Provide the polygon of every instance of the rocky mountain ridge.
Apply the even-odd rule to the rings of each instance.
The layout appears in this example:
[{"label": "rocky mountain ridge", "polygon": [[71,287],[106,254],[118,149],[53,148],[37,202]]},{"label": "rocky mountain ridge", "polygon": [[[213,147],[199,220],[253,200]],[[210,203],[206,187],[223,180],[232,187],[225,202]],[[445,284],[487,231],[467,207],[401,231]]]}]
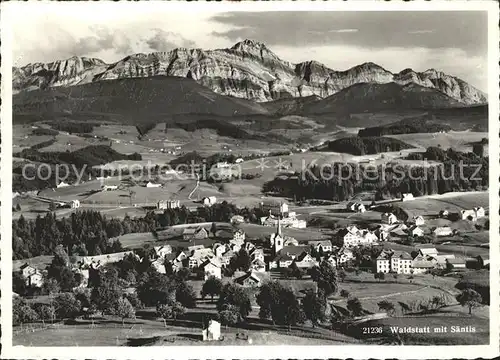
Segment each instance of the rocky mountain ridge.
[{"label": "rocky mountain ridge", "polygon": [[471,105],[488,103],[485,94],[459,78],[432,69],[422,72],[406,69],[398,73],[393,73],[376,64],[368,62],[351,68],[345,71],[336,71],[316,61],[310,61],[294,64],[281,59],[264,44],[253,40],[244,40],[227,49],[210,50],[178,48],[170,51],[131,55],[113,64],[107,64],[100,59],[81,57],[75,57],[46,64],[36,63],[13,69],[13,92],[34,90],[62,86],[70,86],[108,80],[162,76],[176,76],[190,78],[219,94],[261,102],[293,97],[317,96],[325,98],[353,85],[361,83],[385,84],[390,83],[405,85],[413,83],[431,89],[435,89],[465,105]]}]

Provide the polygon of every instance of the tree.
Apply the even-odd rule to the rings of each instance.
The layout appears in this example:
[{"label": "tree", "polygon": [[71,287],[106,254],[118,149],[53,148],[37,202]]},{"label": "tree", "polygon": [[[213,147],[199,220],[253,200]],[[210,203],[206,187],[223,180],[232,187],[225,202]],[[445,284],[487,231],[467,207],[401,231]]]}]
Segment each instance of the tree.
[{"label": "tree", "polygon": [[213,235],[215,237],[217,230],[217,226],[215,222],[212,222],[211,226],[210,231]]},{"label": "tree", "polygon": [[474,290],[469,288],[465,288],[457,297],[457,301],[463,306],[468,307],[468,311],[469,315],[472,314],[472,309],[478,307],[482,306],[482,298],[480,294]]},{"label": "tree", "polygon": [[176,293],[175,297],[177,301],[187,308],[195,308],[196,306],[196,296],[192,286],[184,281],[182,281],[177,283],[175,293]]},{"label": "tree", "polygon": [[217,310],[221,311],[224,305],[227,304],[236,306],[239,310],[242,319],[246,319],[251,310],[251,304],[250,299],[247,293],[244,288],[238,286],[231,283],[226,283],[223,287],[217,303]]},{"label": "tree", "polygon": [[383,300],[377,303],[379,310],[385,311],[389,314],[392,315],[395,311],[395,309],[394,304],[386,300]]},{"label": "tree", "polygon": [[21,211],[21,207],[19,203],[18,203],[15,208],[17,212]]},{"label": "tree", "polygon": [[306,293],[306,294],[302,302],[302,308],[307,319],[310,320],[314,328],[319,322],[325,321],[326,305],[326,299],[322,293],[316,293],[310,289]]},{"label": "tree", "polygon": [[317,284],[319,289],[323,291],[326,297],[333,294],[337,291],[338,287],[337,273],[336,268],[331,265],[327,260],[323,260],[319,266],[313,268],[311,274],[312,278]]},{"label": "tree", "polygon": [[183,306],[179,302],[175,301],[169,301],[168,303],[164,304],[157,304],[156,310],[157,314],[158,317],[162,318],[164,322],[164,326],[166,327],[166,320],[169,319],[174,319],[174,321],[180,316],[184,314],[185,310]]},{"label": "tree", "polygon": [[350,294],[349,291],[348,291],[344,289],[343,288],[340,292],[340,295],[345,298],[348,298]]},{"label": "tree", "polygon": [[15,272],[13,272],[12,279],[13,292],[17,293],[19,295],[23,296],[27,294],[27,288],[26,281],[19,270]]},{"label": "tree", "polygon": [[296,297],[292,289],[283,288],[280,293],[279,307],[281,311],[277,312],[277,319],[274,320],[278,323],[288,325],[288,331],[290,331],[292,325],[296,325],[304,322],[305,318],[305,315],[301,308],[300,304]]},{"label": "tree", "polygon": [[342,268],[338,270],[338,276],[343,284],[343,281],[344,283],[346,277],[346,273],[344,269]]},{"label": "tree", "polygon": [[380,280],[384,280],[385,278],[385,274],[382,272],[378,272],[374,274],[374,277],[376,280],[377,278],[380,283]]},{"label": "tree", "polygon": [[57,317],[60,319],[70,318],[72,319],[79,315],[81,310],[81,305],[80,301],[76,299],[75,295],[72,293],[61,293],[56,297],[54,301]]},{"label": "tree", "polygon": [[56,315],[56,310],[54,306],[50,305],[42,304],[38,309],[38,315],[42,322],[45,322],[45,320],[49,320],[53,323],[55,319]]},{"label": "tree", "polygon": [[25,300],[20,297],[13,297],[13,305],[12,309],[13,315],[13,324],[19,324],[32,322],[38,320],[38,315],[35,311]]},{"label": "tree", "polygon": [[411,311],[410,306],[403,302],[399,301],[398,303],[401,308],[402,313],[405,314]]},{"label": "tree", "polygon": [[58,245],[54,250],[54,257],[51,263],[47,269],[47,279],[55,279],[59,285],[60,289],[63,291],[71,291],[77,284],[73,273],[69,266],[69,257],[62,245]]},{"label": "tree", "polygon": [[222,285],[222,284],[221,280],[213,276],[210,276],[205,282],[203,285],[201,293],[201,294],[204,299],[206,295],[210,295],[211,297],[212,302],[213,302],[213,298],[221,293]]},{"label": "tree", "polygon": [[398,273],[394,273],[393,276],[394,280],[397,282],[398,277]]},{"label": "tree", "polygon": [[120,297],[117,301],[116,303],[115,314],[121,318],[122,320],[122,327],[124,324],[124,319],[127,318],[134,318],[135,316],[135,311],[132,305],[128,300],[128,299],[124,297]]},{"label": "tree", "polygon": [[91,300],[98,310],[111,314],[113,314],[118,305],[117,302],[122,296],[123,292],[119,284],[118,273],[116,269],[112,268],[108,270],[101,269],[99,272],[97,285],[92,289]]},{"label": "tree", "polygon": [[229,304],[224,304],[218,314],[220,322],[227,327],[229,325],[234,325],[236,324],[242,320],[241,315],[237,306]]},{"label": "tree", "polygon": [[43,292],[49,295],[55,294],[59,293],[61,289],[60,288],[59,284],[56,279],[52,278],[48,278],[50,279],[46,279],[43,284],[42,287]]},{"label": "tree", "polygon": [[279,306],[279,295],[283,287],[278,281],[271,281],[262,285],[260,288],[256,298],[257,303],[259,306],[259,317],[262,319],[266,319],[270,318],[273,319],[273,323],[274,325],[273,311],[276,311],[276,307]]},{"label": "tree", "polygon": [[355,316],[359,316],[363,314],[363,309],[361,304],[358,298],[356,297],[352,298],[347,301],[347,308],[352,315]]},{"label": "tree", "polygon": [[158,304],[165,304],[169,301],[175,299],[176,287],[176,283],[164,275],[154,271],[150,271],[143,274],[139,281],[138,280],[137,292],[139,300],[146,306],[155,306]]}]

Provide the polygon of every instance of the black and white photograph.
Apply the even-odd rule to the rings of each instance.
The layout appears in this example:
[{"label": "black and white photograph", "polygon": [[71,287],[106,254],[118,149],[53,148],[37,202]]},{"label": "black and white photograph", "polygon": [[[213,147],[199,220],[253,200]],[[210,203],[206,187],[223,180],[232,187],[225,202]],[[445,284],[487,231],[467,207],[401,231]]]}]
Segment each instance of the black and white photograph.
[{"label": "black and white photograph", "polygon": [[[2,215],[2,271],[2,330],[6,354],[51,356],[51,349],[93,357],[133,356],[136,347],[171,347],[184,356],[242,357],[267,351],[262,356],[330,358],[335,351],[348,357],[402,356],[402,345],[413,359],[430,355],[407,351],[418,344],[434,349],[433,357],[492,357],[498,350],[498,313],[499,301],[498,136],[498,4],[492,2],[339,4],[278,2],[167,3],[66,3],[32,2],[2,4],[2,104]],[[233,352],[220,352],[220,346],[230,346]]]}]

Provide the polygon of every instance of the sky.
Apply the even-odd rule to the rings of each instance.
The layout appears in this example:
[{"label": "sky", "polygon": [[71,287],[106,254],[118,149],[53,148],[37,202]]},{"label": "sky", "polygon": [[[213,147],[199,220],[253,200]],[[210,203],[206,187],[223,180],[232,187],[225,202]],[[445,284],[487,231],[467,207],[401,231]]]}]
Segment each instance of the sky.
[{"label": "sky", "polygon": [[40,11],[35,7],[25,7],[13,23],[13,66],[21,66],[35,62],[45,62],[77,56],[96,57],[110,63],[117,61],[130,54],[170,50],[177,47],[212,49],[230,47],[237,42],[247,38],[265,43],[269,49],[283,59],[294,63],[311,60],[316,60],[335,70],[344,70],[365,62],[373,62],[393,72],[398,72],[406,68],[422,71],[433,68],[461,78],[486,93],[487,85],[487,13],[478,11],[435,11],[336,12],[330,11],[290,12],[256,12],[158,11],[151,7],[124,11],[100,11],[96,9],[85,13],[60,3],[49,11]]}]

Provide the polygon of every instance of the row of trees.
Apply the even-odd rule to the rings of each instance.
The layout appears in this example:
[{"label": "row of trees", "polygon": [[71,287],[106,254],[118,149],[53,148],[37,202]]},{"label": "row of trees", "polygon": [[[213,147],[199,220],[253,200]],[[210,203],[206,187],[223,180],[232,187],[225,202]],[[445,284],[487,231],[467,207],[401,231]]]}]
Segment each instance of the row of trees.
[{"label": "row of trees", "polygon": [[412,193],[416,196],[428,195],[453,191],[473,191],[487,187],[489,183],[488,175],[489,171],[488,157],[482,157],[472,153],[461,153],[451,149],[444,151],[437,147],[428,149],[423,156],[427,159],[441,161],[441,165],[424,167],[400,165],[394,167],[386,167],[368,168],[357,164],[335,163],[330,166],[321,167],[316,165],[312,165],[297,176],[285,178],[281,177],[276,178],[264,184],[262,191],[300,200],[315,199],[325,199],[337,201],[344,201],[363,191],[376,191],[376,199],[395,198],[400,197],[402,193]]}]

